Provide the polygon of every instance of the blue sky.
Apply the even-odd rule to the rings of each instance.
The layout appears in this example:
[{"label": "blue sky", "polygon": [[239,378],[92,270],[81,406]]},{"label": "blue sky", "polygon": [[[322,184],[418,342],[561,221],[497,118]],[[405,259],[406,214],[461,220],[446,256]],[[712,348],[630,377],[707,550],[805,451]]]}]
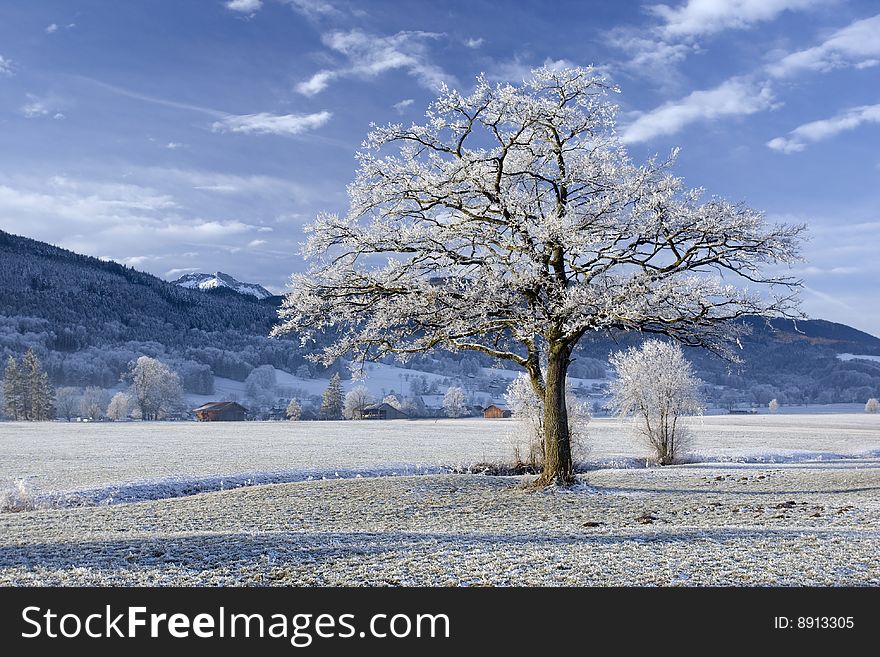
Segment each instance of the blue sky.
[{"label": "blue sky", "polygon": [[771,219],[808,223],[812,237],[795,272],[805,280],[804,308],[810,316],[844,322],[880,336],[880,48],[880,5],[875,1],[815,0],[667,0],[666,5],[649,2],[436,2],[309,0],[44,0],[27,2],[0,0],[0,228],[87,254],[113,259],[170,279],[190,271],[223,271],[281,292],[290,273],[303,267],[297,252],[303,227],[320,211],[345,211],[345,185],[354,176],[355,152],[372,122],[418,121],[441,80],[466,91],[480,71],[496,81],[519,81],[536,65],[596,65],[621,87],[618,129],[636,161],[681,146],[677,172],[690,185],[764,210]]}]

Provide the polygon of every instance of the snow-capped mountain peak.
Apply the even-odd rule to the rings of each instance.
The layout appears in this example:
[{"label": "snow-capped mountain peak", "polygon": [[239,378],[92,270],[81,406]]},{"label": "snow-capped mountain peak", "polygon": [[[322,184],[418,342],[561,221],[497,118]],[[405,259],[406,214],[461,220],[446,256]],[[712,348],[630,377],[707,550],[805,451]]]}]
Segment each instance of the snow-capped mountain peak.
[{"label": "snow-capped mountain peak", "polygon": [[189,273],[172,282],[173,284],[192,289],[208,290],[223,287],[231,289],[241,294],[254,296],[260,300],[271,296],[270,292],[258,284],[241,282],[230,275],[222,272],[214,272],[213,274],[199,273]]}]

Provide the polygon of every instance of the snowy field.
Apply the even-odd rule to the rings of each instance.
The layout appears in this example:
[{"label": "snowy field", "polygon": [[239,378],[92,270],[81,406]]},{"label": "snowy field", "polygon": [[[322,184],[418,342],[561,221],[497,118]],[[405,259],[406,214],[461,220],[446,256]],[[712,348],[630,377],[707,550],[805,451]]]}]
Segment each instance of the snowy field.
[{"label": "snowy field", "polygon": [[[510,463],[517,421],[477,419],[458,420],[205,423],[0,423],[0,488],[23,478],[33,490],[42,493],[69,493],[89,491],[90,495],[134,499],[166,496],[174,485],[192,491],[236,486],[245,483],[296,481],[307,478],[325,478],[433,472],[480,463]],[[848,415],[710,416],[690,422],[693,438],[690,460],[772,462],[880,455],[880,416],[861,413]],[[646,451],[631,435],[628,422],[598,417],[589,423],[587,451],[582,455],[588,468],[644,466]]]},{"label": "snowy field", "polygon": [[445,466],[509,460],[511,421],[467,420],[313,423],[248,423],[0,424],[0,482],[25,478],[33,489],[47,495],[79,491],[87,505],[0,514],[0,584],[353,585],[880,585],[880,416],[856,415],[715,416],[694,424],[693,463],[663,468],[644,468],[644,456],[619,420],[597,419],[590,424],[590,467],[572,490],[529,493],[519,486],[526,478],[444,473]]}]

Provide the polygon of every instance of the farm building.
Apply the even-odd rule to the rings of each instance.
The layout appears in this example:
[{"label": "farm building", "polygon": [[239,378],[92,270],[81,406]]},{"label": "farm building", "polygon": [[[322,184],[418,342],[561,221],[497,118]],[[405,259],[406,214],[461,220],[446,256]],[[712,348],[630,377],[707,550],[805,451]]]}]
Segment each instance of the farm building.
[{"label": "farm building", "polygon": [[484,418],[496,419],[499,418],[509,418],[513,414],[507,404],[499,403],[497,404],[492,404],[486,407],[483,411]]},{"label": "farm building", "polygon": [[197,417],[198,421],[244,421],[248,410],[236,402],[230,401],[222,401],[220,402],[211,402],[203,405],[193,410]]},{"label": "farm building", "polygon": [[408,419],[409,415],[401,411],[390,404],[385,402],[366,406],[360,409],[356,409],[353,414],[353,419],[374,420]]}]

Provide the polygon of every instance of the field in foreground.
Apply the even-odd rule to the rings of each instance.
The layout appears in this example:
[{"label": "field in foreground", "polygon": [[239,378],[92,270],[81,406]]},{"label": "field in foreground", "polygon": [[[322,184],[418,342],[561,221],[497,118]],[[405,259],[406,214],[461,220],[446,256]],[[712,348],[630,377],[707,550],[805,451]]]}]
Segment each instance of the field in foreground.
[{"label": "field in foreground", "polygon": [[[662,468],[644,468],[644,452],[628,437],[625,423],[599,419],[590,424],[590,469],[572,489],[531,493],[520,488],[523,478],[443,473],[443,466],[509,460],[512,422],[476,420],[427,422],[67,425],[0,424],[0,483],[23,477],[56,501],[88,504],[0,514],[0,585],[831,585],[880,585],[880,418],[862,415],[710,417],[693,425],[695,463]],[[285,483],[227,488],[270,481]]]},{"label": "field in foreground", "polygon": [[315,481],[252,487],[165,500],[110,506],[0,514],[0,584],[30,585],[795,585],[879,585],[880,575],[880,460],[866,460],[802,464],[722,464],[679,466],[661,469],[602,470],[590,473],[572,490],[529,493],[517,488],[518,479],[473,475],[435,475]]}]

